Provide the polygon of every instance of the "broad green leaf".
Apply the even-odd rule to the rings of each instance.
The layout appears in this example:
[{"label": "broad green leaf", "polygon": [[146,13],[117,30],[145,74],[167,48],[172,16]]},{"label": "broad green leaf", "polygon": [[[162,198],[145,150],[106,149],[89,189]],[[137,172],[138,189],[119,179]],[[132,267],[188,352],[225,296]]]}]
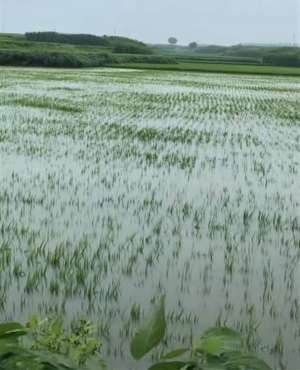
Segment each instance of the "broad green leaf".
[{"label": "broad green leaf", "polygon": [[238,353],[231,355],[227,362],[225,363],[226,367],[231,368],[245,368],[251,370],[272,370],[264,361],[251,354],[241,354]]},{"label": "broad green leaf", "polygon": [[219,356],[224,353],[236,351],[241,350],[242,346],[242,339],[240,334],[232,329],[225,327],[218,328],[213,328],[208,330],[204,332],[199,341],[194,344],[194,349],[208,355],[215,356]]},{"label": "broad green leaf", "polygon": [[214,364],[209,364],[201,365],[201,370],[227,370],[226,366],[225,365],[225,364],[220,363],[216,363]]},{"label": "broad green leaf", "polygon": [[168,359],[171,359],[182,356],[184,354],[188,352],[190,350],[187,348],[180,348],[182,349],[177,349],[168,353],[160,358],[164,360]]},{"label": "broad green leaf", "polygon": [[188,369],[193,369],[191,368],[195,367],[195,363],[177,361],[175,362],[164,362],[155,364],[148,369],[149,370],[175,370]]},{"label": "broad green leaf", "polygon": [[[79,368],[75,365],[73,361],[67,357],[59,354],[55,354],[48,352],[44,352],[40,351],[36,353],[38,363],[42,364],[47,369],[72,370],[79,370]],[[31,353],[35,353],[34,351]]]},{"label": "broad green leaf", "polygon": [[164,298],[162,298],[158,307],[154,311],[152,315],[145,325],[138,331],[134,337],[131,342],[131,353],[133,357],[137,360],[141,359],[141,358],[160,343],[163,338],[165,334],[166,327],[165,314],[165,305]]},{"label": "broad green leaf", "polygon": [[86,367],[87,369],[104,370],[108,370],[105,362],[100,356],[96,357],[97,356],[93,356],[87,360]]},{"label": "broad green leaf", "polygon": [[205,367],[203,364],[203,370],[213,370],[226,369],[225,363],[228,359],[229,357],[228,353],[224,354],[223,354],[220,356],[219,357],[211,355],[207,355],[205,360]]},{"label": "broad green leaf", "polygon": [[21,324],[13,322],[8,322],[10,323],[6,323],[0,324],[0,339],[10,337],[18,337],[27,334],[27,330]]},{"label": "broad green leaf", "polygon": [[196,349],[206,354],[218,356],[222,354],[224,352],[223,347],[223,340],[217,337],[213,337],[211,338],[202,339],[197,345]]},{"label": "broad green leaf", "polygon": [[51,324],[51,325],[49,329],[51,333],[57,336],[59,336],[63,334],[64,330],[64,326],[62,320],[58,319]]},{"label": "broad green leaf", "polygon": [[27,322],[26,327],[31,330],[37,330],[37,329],[42,321],[37,315],[33,315],[35,316],[30,317],[29,321]]}]

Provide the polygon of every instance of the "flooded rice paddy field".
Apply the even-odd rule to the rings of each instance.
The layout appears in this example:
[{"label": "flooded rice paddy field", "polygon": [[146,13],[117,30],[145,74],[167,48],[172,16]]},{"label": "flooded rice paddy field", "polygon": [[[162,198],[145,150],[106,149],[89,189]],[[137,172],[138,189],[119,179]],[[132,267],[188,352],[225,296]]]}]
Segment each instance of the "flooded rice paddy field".
[{"label": "flooded rice paddy field", "polygon": [[68,319],[86,317],[99,324],[99,334],[105,343],[104,356],[113,367],[131,368],[138,367],[129,360],[128,347],[129,339],[158,295],[167,294],[168,329],[167,344],[171,347],[187,343],[202,330],[219,323],[235,327],[246,335],[248,343],[276,368],[296,369],[300,359],[300,79],[284,77],[259,77],[104,69],[90,70],[54,70],[1,68],[0,73],[0,320],[12,319],[25,320],[32,314],[47,315],[54,312],[65,314]]}]

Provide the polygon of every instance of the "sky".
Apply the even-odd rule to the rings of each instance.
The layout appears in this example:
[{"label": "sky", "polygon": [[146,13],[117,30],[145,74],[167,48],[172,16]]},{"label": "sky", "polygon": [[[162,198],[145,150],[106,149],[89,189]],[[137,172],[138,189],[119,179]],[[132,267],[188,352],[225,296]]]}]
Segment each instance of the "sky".
[{"label": "sky", "polygon": [[12,33],[21,33],[33,31],[53,31],[69,33],[88,33],[100,35],[106,34],[110,35],[115,34],[130,37],[151,43],[166,43],[170,35],[178,38],[178,43],[184,45],[192,41],[196,41],[200,44],[220,44],[227,45],[241,43],[300,43],[300,0],[42,0],[0,0],[0,9],[1,31]]}]

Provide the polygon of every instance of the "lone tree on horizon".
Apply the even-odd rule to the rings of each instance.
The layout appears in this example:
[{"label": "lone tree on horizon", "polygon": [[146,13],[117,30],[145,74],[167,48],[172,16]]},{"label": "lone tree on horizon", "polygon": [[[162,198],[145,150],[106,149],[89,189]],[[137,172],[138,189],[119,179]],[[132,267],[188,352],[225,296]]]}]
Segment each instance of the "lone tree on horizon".
[{"label": "lone tree on horizon", "polygon": [[169,37],[168,41],[170,45],[176,45],[178,41],[176,37]]},{"label": "lone tree on horizon", "polygon": [[196,49],[198,46],[197,42],[193,42],[189,43],[188,47],[189,45],[189,48],[194,49]]}]

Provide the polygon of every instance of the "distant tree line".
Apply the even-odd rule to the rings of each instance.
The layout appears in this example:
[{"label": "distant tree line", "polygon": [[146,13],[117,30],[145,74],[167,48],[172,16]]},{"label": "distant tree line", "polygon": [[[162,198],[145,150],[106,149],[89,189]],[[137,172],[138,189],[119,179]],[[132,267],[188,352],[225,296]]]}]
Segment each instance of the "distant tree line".
[{"label": "distant tree line", "polygon": [[278,66],[300,67],[300,47],[276,47],[270,46],[248,45],[236,45],[227,47],[225,46],[210,45],[206,46],[196,46],[193,42],[188,47],[193,48],[198,55],[205,55],[218,57],[235,58],[247,58],[256,59],[259,64]]},{"label": "distant tree line", "polygon": [[296,67],[300,67],[300,53],[294,52],[288,52],[284,53],[279,51],[275,52],[273,52],[269,53],[263,57],[263,63],[266,64],[277,66],[285,66]]},{"label": "distant tree line", "polygon": [[102,47],[111,48],[113,52],[117,53],[138,54],[152,54],[153,52],[151,48],[145,44],[136,40],[124,37],[112,36],[98,36],[86,34],[65,34],[54,32],[30,32],[25,34],[26,39],[30,41],[37,42],[57,43],[66,44],[78,45],[83,46],[97,46]]}]

